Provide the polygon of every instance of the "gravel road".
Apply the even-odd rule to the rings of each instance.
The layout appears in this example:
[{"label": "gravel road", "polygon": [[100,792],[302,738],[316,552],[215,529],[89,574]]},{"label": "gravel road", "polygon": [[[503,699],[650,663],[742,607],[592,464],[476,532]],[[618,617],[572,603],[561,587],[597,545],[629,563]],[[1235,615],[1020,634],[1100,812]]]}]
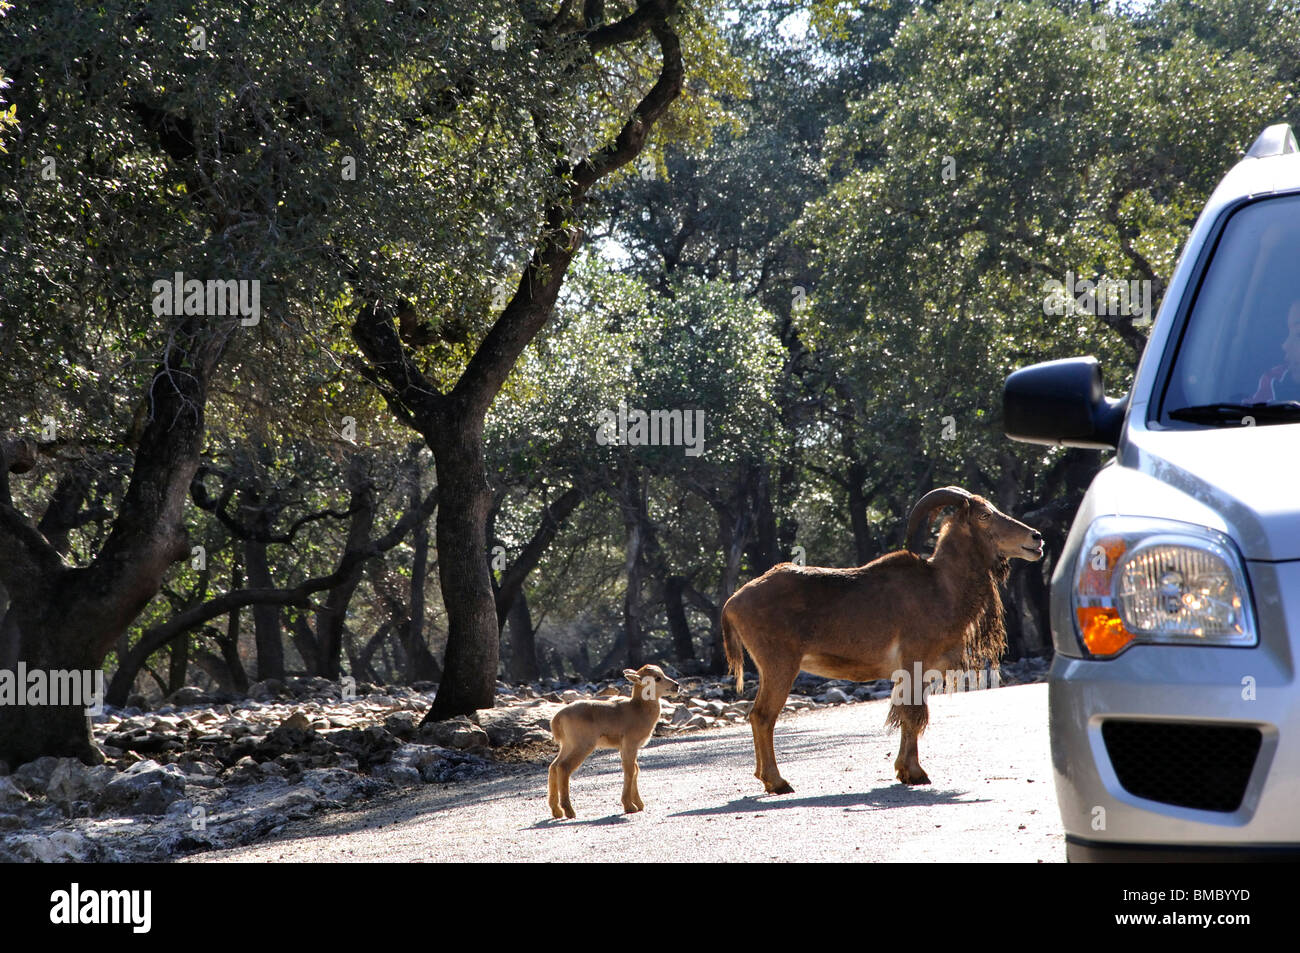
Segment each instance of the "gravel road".
[{"label": "gravel road", "polygon": [[1047,728],[1047,686],[1041,683],[932,698],[930,726],[921,739],[921,760],[933,784],[909,788],[896,782],[891,769],[899,738],[882,727],[888,700],[783,715],[776,728],[777,761],[796,793],[767,796],[754,776],[752,735],[747,724],[652,740],[641,756],[640,790],[647,810],[631,817],[620,813],[621,769],[615,751],[596,752],[575,774],[571,786],[576,820],[552,821],[546,805],[546,765],[508,765],[502,774],[479,781],[415,787],[358,808],[294,822],[273,838],[245,848],[194,855],[185,862],[493,861],[581,861],[628,856],[629,847],[640,843],[646,862],[779,861],[934,861],[1063,862],[1064,844],[1050,771]]}]

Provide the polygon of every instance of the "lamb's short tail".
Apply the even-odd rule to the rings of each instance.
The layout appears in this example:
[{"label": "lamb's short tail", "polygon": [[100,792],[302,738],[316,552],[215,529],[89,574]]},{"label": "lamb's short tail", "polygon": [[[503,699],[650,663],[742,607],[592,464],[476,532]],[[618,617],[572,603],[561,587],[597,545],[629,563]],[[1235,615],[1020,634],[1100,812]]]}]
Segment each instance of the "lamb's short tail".
[{"label": "lamb's short tail", "polygon": [[736,690],[738,694],[743,693],[744,652],[743,645],[728,611],[728,606],[724,605],[721,620],[724,648],[729,670],[736,680]]}]

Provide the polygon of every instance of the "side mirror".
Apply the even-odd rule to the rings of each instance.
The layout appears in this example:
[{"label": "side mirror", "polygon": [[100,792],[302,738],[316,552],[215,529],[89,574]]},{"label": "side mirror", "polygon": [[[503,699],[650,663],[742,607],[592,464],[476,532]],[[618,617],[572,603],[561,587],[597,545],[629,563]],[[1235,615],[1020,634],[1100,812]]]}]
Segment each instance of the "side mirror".
[{"label": "side mirror", "polygon": [[1115,448],[1119,442],[1129,397],[1114,399],[1105,397],[1100,365],[1093,356],[1039,363],[1013,372],[1005,381],[1003,399],[1004,431],[1009,438],[1026,442],[1100,449]]}]

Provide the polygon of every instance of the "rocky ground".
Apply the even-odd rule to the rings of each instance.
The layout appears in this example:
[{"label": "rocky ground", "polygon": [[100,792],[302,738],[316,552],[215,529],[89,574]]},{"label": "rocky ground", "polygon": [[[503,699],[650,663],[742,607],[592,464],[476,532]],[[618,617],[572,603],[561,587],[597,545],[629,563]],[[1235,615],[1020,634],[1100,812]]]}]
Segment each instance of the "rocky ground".
[{"label": "rocky ground", "polygon": [[[548,729],[550,718],[565,703],[581,698],[626,693],[626,680],[560,686],[552,682],[526,686],[499,685],[495,708],[420,727],[437,686],[385,687],[357,684],[355,697],[343,699],[340,685],[316,677],[257,683],[246,698],[210,695],[192,687],[180,690],[154,711],[108,708],[92,725],[108,761],[91,767],[72,759],[43,758],[12,770],[0,761],[0,861],[158,861],[193,852],[246,845],[278,831],[287,821],[423,784],[451,785],[505,771],[512,762],[550,760],[556,751]],[[748,675],[746,698],[737,697],[729,680],[682,677],[682,697],[665,701],[658,735],[701,731],[746,719],[756,681]],[[859,684],[800,675],[786,704],[787,712],[889,697],[889,682]],[[1029,659],[1002,665],[1000,682],[1005,685],[1044,680],[1048,662]]]}]

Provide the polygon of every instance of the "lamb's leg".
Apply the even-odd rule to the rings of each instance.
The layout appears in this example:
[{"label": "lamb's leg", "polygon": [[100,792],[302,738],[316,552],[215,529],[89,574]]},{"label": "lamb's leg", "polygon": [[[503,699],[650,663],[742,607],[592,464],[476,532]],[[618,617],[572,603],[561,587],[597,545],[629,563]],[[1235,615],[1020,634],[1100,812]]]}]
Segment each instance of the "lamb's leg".
[{"label": "lamb's leg", "polygon": [[644,805],[639,795],[637,783],[639,774],[639,767],[637,759],[638,753],[638,746],[625,743],[620,750],[624,774],[624,782],[622,796],[622,802],[625,813],[635,813],[644,809]]},{"label": "lamb's leg", "polygon": [[767,792],[778,794],[793,793],[793,788],[781,776],[777,767],[774,749],[774,726],[796,677],[798,673],[798,662],[793,665],[764,665],[760,662],[760,686],[749,716],[754,739],[756,758],[755,776],[762,781]]},{"label": "lamb's leg", "polygon": [[553,738],[560,750],[548,769],[548,802],[553,818],[559,819],[564,816],[560,800],[561,783],[560,764],[566,747],[565,738],[564,724],[562,719],[556,718],[552,723],[551,728]]},{"label": "lamb's leg", "polygon": [[899,724],[902,734],[898,755],[894,764],[898,780],[906,785],[929,784],[930,780],[920,765],[918,740],[928,723],[928,704],[924,703],[917,705],[892,705],[889,722]]},{"label": "lamb's leg", "polygon": [[564,816],[560,803],[559,764],[559,755],[548,768],[548,803],[553,817],[558,819]]},{"label": "lamb's leg", "polygon": [[[565,817],[572,818],[576,816],[571,803],[569,782],[573,773],[594,749],[594,745],[586,748],[563,748],[553,763],[550,770],[554,772],[558,794],[558,806]],[[552,815],[557,818],[562,815],[556,812],[556,803],[552,801]]]}]

